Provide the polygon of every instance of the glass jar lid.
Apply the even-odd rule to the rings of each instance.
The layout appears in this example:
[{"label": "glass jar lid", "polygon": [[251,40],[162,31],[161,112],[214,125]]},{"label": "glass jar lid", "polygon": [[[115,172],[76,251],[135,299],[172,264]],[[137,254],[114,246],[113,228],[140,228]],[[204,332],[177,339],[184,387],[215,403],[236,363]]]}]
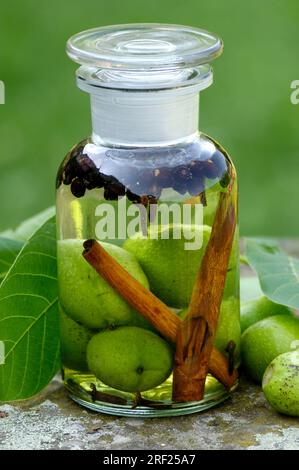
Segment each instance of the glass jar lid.
[{"label": "glass jar lid", "polygon": [[71,37],[67,43],[67,52],[70,58],[81,65],[77,73],[79,87],[88,91],[90,86],[94,86],[123,89],[146,89],[169,88],[198,84],[202,90],[212,82],[212,71],[208,63],[219,56],[222,52],[223,46],[221,39],[216,35],[204,30],[187,26],[160,24],[128,24],[102,27],[81,32]]},{"label": "glass jar lid", "polygon": [[112,69],[122,69],[135,71],[146,70],[166,71],[196,66],[210,62],[221,54],[223,46],[221,39],[216,35],[204,30],[187,26],[160,24],[127,24],[102,27],[81,32],[71,37],[67,44],[67,52],[70,58],[79,64]]}]

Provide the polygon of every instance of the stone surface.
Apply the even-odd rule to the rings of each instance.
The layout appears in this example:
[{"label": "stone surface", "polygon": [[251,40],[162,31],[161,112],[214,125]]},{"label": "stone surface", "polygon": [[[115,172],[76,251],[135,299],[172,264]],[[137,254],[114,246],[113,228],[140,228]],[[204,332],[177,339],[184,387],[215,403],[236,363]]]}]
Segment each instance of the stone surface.
[{"label": "stone surface", "polygon": [[120,449],[148,449],[152,450],[175,449],[189,450],[196,449],[254,449],[299,449],[299,423],[297,419],[283,416],[276,413],[267,403],[260,388],[242,379],[239,389],[224,404],[203,413],[183,417],[169,418],[140,419],[116,418],[85,410],[70,400],[60,382],[57,378],[41,395],[31,400],[13,405],[9,404],[0,406],[0,449],[103,449],[107,450]]}]

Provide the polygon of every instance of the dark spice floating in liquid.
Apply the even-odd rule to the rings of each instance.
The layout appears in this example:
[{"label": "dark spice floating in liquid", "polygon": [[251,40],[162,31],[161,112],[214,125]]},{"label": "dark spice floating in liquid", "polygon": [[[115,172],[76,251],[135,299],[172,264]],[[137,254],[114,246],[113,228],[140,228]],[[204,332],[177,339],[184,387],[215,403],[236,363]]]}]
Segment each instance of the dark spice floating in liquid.
[{"label": "dark spice floating in liquid", "polygon": [[74,196],[78,198],[83,197],[85,194],[86,188],[83,180],[79,178],[76,178],[72,181],[71,186],[71,191]]},{"label": "dark spice floating in liquid", "polygon": [[[222,187],[227,187],[231,179],[229,163],[221,151],[217,149],[210,156],[206,151],[202,152],[194,146],[190,145],[190,154],[194,154],[194,159],[186,164],[173,167],[139,168],[132,166],[122,175],[122,167],[112,159],[106,158],[99,169],[89,155],[83,154],[86,143],[72,151],[66,164],[59,174],[57,180],[57,188],[62,183],[71,186],[72,194],[76,197],[83,197],[86,189],[91,190],[95,188],[104,188],[104,196],[106,200],[116,200],[126,194],[129,200],[134,203],[140,203],[140,198],[154,198],[158,200],[163,189],[170,188],[183,195],[188,192],[191,196],[200,196],[205,203],[205,198],[201,196],[205,189],[205,179],[218,179]],[[174,148],[174,158],[176,153]]]},{"label": "dark spice floating in liquid", "polygon": [[104,192],[104,198],[107,200],[116,200],[120,197],[124,196],[125,194],[125,188],[121,183],[117,182],[118,183],[114,183],[106,185]]},{"label": "dark spice floating in liquid", "polygon": [[132,202],[135,203],[140,203],[141,199],[139,195],[137,195],[129,190],[127,190],[126,193],[127,198]]},{"label": "dark spice floating in liquid", "polygon": [[213,161],[214,160],[209,159],[204,162],[204,172],[205,176],[209,179],[214,179],[218,177],[219,176],[219,172],[217,166]]},{"label": "dark spice floating in liquid", "polygon": [[175,168],[174,167],[173,174],[173,189],[183,195],[187,192],[187,186],[188,182],[192,179],[192,175],[191,168],[188,166],[182,165]]},{"label": "dark spice floating in liquid", "polygon": [[189,194],[193,196],[197,196],[204,191],[205,187],[204,180],[199,178],[194,178],[188,182],[188,186],[187,187]]}]

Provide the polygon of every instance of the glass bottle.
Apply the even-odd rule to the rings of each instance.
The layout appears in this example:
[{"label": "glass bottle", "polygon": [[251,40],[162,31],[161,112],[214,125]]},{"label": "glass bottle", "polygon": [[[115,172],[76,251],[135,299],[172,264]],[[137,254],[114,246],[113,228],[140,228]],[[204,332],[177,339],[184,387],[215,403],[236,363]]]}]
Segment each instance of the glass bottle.
[{"label": "glass bottle", "polygon": [[237,385],[240,339],[239,310],[239,271],[236,172],[230,157],[217,142],[198,130],[198,94],[212,83],[212,70],[209,62],[222,53],[222,42],[217,36],[202,30],[184,26],[149,24],[134,24],[99,28],[76,34],[67,43],[68,56],[81,65],[77,72],[77,85],[91,97],[92,135],[73,147],[62,162],[57,178],[58,274],[60,294],[62,363],[65,386],[75,401],[96,411],[123,416],[156,416],[188,414],[206,409],[224,400]]}]

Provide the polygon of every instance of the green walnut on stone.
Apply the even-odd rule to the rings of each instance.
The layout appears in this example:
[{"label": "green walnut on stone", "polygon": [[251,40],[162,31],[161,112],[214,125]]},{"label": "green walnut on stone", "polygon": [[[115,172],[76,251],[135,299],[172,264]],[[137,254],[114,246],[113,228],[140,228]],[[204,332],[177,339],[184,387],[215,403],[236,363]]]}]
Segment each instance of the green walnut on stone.
[{"label": "green walnut on stone", "polygon": [[297,350],[278,355],[266,369],[263,379],[262,387],[267,400],[278,412],[288,415],[299,417],[299,351]]},{"label": "green walnut on stone", "polygon": [[260,298],[246,301],[241,304],[241,326],[242,332],[246,330],[249,326],[263,319],[271,316],[280,315],[291,315],[292,313],[290,309],[286,306],[275,303],[269,299],[265,296],[261,296]]},{"label": "green walnut on stone", "polygon": [[260,383],[262,382],[264,372],[271,361],[281,354],[290,351],[294,341],[299,341],[299,319],[291,315],[276,315],[264,319],[252,325],[244,331],[241,338],[242,360],[242,365],[247,373],[256,381]]}]

